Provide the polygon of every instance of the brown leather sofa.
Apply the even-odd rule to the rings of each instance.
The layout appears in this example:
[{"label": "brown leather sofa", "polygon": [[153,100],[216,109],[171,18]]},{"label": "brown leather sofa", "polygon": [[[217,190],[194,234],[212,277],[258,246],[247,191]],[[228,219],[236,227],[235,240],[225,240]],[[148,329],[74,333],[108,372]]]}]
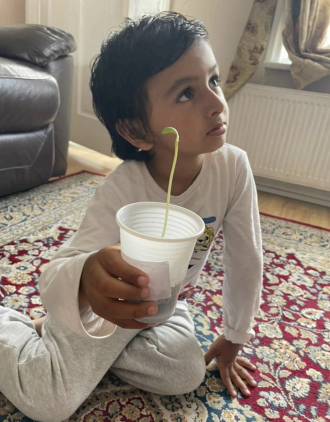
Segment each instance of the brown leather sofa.
[{"label": "brown leather sofa", "polygon": [[67,156],[70,133],[70,125],[73,73],[73,57],[69,55],[76,47],[74,38],[69,34],[59,29],[37,25],[0,26],[0,196],[9,194],[34,187],[46,182],[51,177],[64,175],[67,167]]}]

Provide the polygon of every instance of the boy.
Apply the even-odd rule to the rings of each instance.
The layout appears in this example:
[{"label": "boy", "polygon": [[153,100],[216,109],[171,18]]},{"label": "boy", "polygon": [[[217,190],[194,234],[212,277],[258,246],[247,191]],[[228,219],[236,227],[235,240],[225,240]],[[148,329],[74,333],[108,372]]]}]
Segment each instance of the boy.
[{"label": "boy", "polygon": [[[246,154],[238,148],[224,144],[230,113],[219,84],[218,68],[203,24],[197,20],[189,21],[180,14],[169,12],[128,22],[126,27],[106,40],[92,67],[91,87],[95,112],[110,133],[116,155],[125,160],[98,188],[78,231],[57,253],[44,271],[40,279],[41,296],[48,313],[46,318],[33,324],[29,319],[12,310],[0,308],[0,390],[23,412],[32,418],[44,421],[61,421],[71,415],[88,396],[109,369],[125,381],[137,387],[159,394],[181,394],[194,390],[204,378],[206,364],[216,357],[221,377],[231,395],[236,396],[234,384],[246,395],[250,394],[244,380],[251,385],[256,385],[248,369],[254,369],[252,364],[237,355],[242,345],[253,336],[253,319],[259,307],[262,273],[262,252],[256,190]],[[171,203],[190,209],[200,215],[206,223],[208,236],[215,236],[222,226],[225,242],[223,257],[225,276],[223,291],[224,335],[219,337],[203,356],[194,334],[194,326],[185,301],[179,299],[174,313],[168,320],[153,327],[135,320],[157,313],[157,304],[147,300],[149,293],[147,274],[127,264],[120,255],[119,231],[114,218],[117,210],[128,203],[150,201],[165,202],[174,149],[174,135],[160,135],[165,126],[175,127],[180,135],[178,160],[173,182]],[[211,242],[206,242],[203,248],[196,246],[182,289],[197,282],[210,250]]]}]

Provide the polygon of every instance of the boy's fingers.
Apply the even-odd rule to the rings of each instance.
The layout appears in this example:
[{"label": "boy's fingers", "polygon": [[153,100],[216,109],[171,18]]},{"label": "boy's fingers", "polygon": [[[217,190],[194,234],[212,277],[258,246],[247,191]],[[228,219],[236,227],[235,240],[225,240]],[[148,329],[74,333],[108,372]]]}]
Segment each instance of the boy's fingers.
[{"label": "boy's fingers", "polygon": [[103,275],[101,271],[100,281],[98,287],[98,293],[108,298],[128,300],[146,300],[150,294],[150,290],[149,287],[138,287],[132,284],[123,281],[111,276],[103,269]]},{"label": "boy's fingers", "polygon": [[252,376],[245,368],[236,363],[236,370],[239,375],[242,379],[246,380],[248,384],[252,386],[256,386],[257,384],[253,377]]},{"label": "boy's fingers", "polygon": [[155,315],[158,311],[157,303],[153,302],[130,303],[123,301],[113,300],[113,307],[112,311],[114,316],[119,319],[124,319],[129,320],[134,319],[140,319],[145,317],[149,317]]},{"label": "boy's fingers", "polygon": [[221,377],[224,384],[227,389],[228,393],[233,397],[237,397],[237,393],[235,388],[234,385],[246,396],[250,396],[251,393],[242,379],[236,372],[233,367],[231,367],[230,372],[228,370],[220,372]]},{"label": "boy's fingers", "polygon": [[[232,366],[231,371],[231,380],[236,386],[244,395],[248,396],[251,394],[249,390],[241,377],[241,375],[237,373],[235,369]],[[244,375],[243,376],[245,379]]]},{"label": "boy's fingers", "polygon": [[149,281],[148,275],[124,261],[121,255],[121,251],[117,248],[107,247],[103,248],[101,256],[102,264],[106,271],[114,276],[119,278],[126,282],[136,285],[140,287],[145,287],[148,285]]},{"label": "boy's fingers", "polygon": [[236,397],[237,395],[236,391],[232,383],[231,377],[230,375],[229,368],[227,367],[225,368],[219,369],[221,378],[228,392],[232,397]]},{"label": "boy's fingers", "polygon": [[205,362],[206,366],[211,362],[214,357],[209,349],[204,355]]},{"label": "boy's fingers", "polygon": [[247,368],[248,369],[253,371],[256,370],[255,364],[254,366],[249,360],[248,360],[242,357],[238,356],[236,360],[237,363],[243,367]]},{"label": "boy's fingers", "polygon": [[116,323],[115,320],[128,320],[128,321],[142,318],[154,315],[158,312],[158,308],[156,302],[151,302],[129,303],[125,301],[98,296],[97,298],[93,298],[94,300],[89,302],[94,312],[101,317],[111,322]]}]

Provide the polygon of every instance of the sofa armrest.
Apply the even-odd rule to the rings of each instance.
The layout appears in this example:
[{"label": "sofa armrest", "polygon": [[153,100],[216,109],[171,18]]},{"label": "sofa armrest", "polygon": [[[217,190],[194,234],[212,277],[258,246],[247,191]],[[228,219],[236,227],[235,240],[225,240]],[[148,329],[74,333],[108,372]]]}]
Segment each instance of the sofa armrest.
[{"label": "sofa armrest", "polygon": [[75,41],[72,35],[64,31],[57,28],[34,24],[23,24],[19,25],[0,26],[0,56],[25,61],[43,67],[52,61],[62,56],[67,55],[76,50],[76,46]]}]

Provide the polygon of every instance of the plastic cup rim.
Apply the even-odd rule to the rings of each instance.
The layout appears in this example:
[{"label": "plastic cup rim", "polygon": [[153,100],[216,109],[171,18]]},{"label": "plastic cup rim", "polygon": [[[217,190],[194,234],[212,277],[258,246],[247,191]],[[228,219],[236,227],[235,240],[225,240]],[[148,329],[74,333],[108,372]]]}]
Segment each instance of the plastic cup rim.
[{"label": "plastic cup rim", "polygon": [[184,238],[178,238],[172,239],[168,238],[156,237],[143,234],[131,229],[119,221],[119,217],[118,216],[121,211],[125,208],[138,204],[145,205],[143,204],[153,205],[151,204],[160,205],[166,207],[166,203],[158,202],[138,202],[136,203],[132,203],[122,207],[116,212],[116,222],[119,227],[125,231],[133,235],[141,238],[146,240],[169,243],[176,243],[185,242],[193,239],[197,239],[204,231],[205,227],[205,224],[201,217],[192,211],[183,207],[172,204],[169,205],[170,209],[180,209],[194,217],[198,217],[202,226],[201,230],[195,235]]}]

